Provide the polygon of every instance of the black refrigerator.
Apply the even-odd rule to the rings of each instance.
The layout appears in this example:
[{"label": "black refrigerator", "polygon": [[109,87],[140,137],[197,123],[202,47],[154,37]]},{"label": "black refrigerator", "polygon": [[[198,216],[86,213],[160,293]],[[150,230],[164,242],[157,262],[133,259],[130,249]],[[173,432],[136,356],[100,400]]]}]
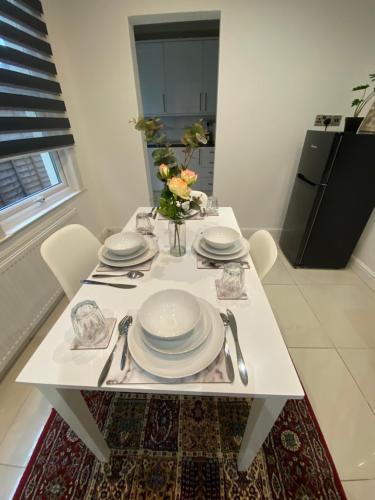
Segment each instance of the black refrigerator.
[{"label": "black refrigerator", "polygon": [[372,212],[375,202],[375,136],[339,132],[307,131],[305,141],[280,240],[280,246],[287,258],[294,267],[318,268],[328,268],[335,269],[345,267],[360,236]]}]

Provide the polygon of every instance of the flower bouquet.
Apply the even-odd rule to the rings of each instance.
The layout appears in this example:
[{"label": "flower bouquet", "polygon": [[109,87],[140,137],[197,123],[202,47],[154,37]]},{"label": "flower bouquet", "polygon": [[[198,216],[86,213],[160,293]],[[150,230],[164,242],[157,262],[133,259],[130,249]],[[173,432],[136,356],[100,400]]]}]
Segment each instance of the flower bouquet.
[{"label": "flower bouquet", "polygon": [[157,168],[157,178],[164,183],[160,198],[158,212],[170,220],[170,238],[171,254],[181,256],[186,252],[185,218],[191,209],[200,209],[200,199],[191,197],[191,186],[197,181],[198,177],[196,173],[188,168],[195,149],[207,143],[207,133],[202,124],[202,120],[197,121],[189,128],[185,130],[180,142],[185,146],[183,162],[179,165],[172,147],[166,142],[166,136],[162,132],[163,125],[159,118],[139,118],[138,120],[132,119],[136,129],[142,132],[147,143],[151,143],[161,146],[154,149],[152,155],[154,164]]}]

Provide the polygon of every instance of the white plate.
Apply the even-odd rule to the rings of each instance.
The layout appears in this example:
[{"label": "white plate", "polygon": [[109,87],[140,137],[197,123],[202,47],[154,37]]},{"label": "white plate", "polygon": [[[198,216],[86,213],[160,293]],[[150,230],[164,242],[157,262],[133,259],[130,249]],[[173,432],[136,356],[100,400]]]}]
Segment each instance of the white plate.
[{"label": "white plate", "polygon": [[239,251],[235,253],[230,255],[226,255],[218,254],[204,250],[200,245],[201,236],[198,236],[193,243],[193,249],[199,254],[207,258],[212,260],[227,261],[231,261],[235,259],[239,259],[246,256],[249,252],[250,246],[248,242],[245,238],[241,238],[242,243],[244,247]]},{"label": "white plate", "polygon": [[205,241],[203,237],[200,240],[200,247],[204,250],[210,253],[213,253],[219,255],[231,255],[235,253],[240,251],[243,247],[242,239],[241,239],[234,244],[233,247],[226,249],[216,249],[212,247]]},{"label": "white plate", "polygon": [[145,240],[143,236],[136,232],[120,232],[110,236],[105,240],[104,245],[113,253],[120,255],[128,255],[133,253],[138,250],[140,246],[144,245]]},{"label": "white plate", "polygon": [[108,259],[111,260],[120,261],[124,261],[135,258],[141,255],[147,251],[148,247],[147,242],[145,242],[141,247],[141,248],[137,250],[133,253],[125,256],[114,254],[107,248],[103,244],[103,256]]},{"label": "white plate", "polygon": [[190,209],[184,216],[183,218],[188,219],[186,218],[190,218],[196,215],[200,212],[198,209]]},{"label": "white plate", "polygon": [[143,342],[142,335],[142,327],[137,319],[134,325],[129,331],[128,336],[128,344],[129,350],[135,361],[141,368],[155,376],[168,379],[183,378],[196,374],[206,368],[213,362],[220,352],[224,341],[224,327],[221,318],[217,309],[203,299],[199,299],[202,309],[205,308],[210,317],[212,325],[212,329],[205,342],[200,345],[197,349],[188,353],[177,355],[169,355],[158,353],[150,348]]},{"label": "white plate", "polygon": [[240,239],[241,235],[234,229],[230,227],[224,226],[213,226],[204,230],[202,236],[210,246],[220,249],[224,249],[229,248]]},{"label": "white plate", "polygon": [[152,294],[144,301],[139,310],[138,314],[138,318],[143,328],[149,334],[164,340],[175,340],[184,336],[190,335],[198,324],[201,317],[201,309],[198,301],[195,296],[185,290],[177,289],[164,289]]},{"label": "white plate", "polygon": [[156,351],[167,355],[182,354],[189,352],[197,348],[204,342],[211,331],[212,327],[209,314],[203,306],[202,311],[202,317],[200,323],[190,337],[182,339],[166,341],[148,335],[147,332],[143,331],[143,340],[147,346]]},{"label": "white plate", "polygon": [[103,264],[114,267],[131,267],[145,262],[149,260],[154,257],[159,250],[158,246],[156,242],[149,242],[148,245],[148,249],[142,254],[137,257],[130,259],[118,261],[113,260],[106,258],[103,254],[103,247],[100,248],[98,252],[98,258]]}]

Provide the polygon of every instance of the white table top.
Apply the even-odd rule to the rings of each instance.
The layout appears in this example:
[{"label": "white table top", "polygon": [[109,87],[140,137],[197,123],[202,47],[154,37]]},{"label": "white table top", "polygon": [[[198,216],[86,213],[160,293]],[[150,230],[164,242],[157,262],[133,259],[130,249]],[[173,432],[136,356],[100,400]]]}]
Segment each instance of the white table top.
[{"label": "white table top", "polygon": [[[196,257],[191,250],[191,244],[197,232],[214,225],[227,225],[239,230],[232,208],[222,207],[219,215],[201,220],[187,221],[187,254],[180,258],[169,256],[167,220],[156,220],[155,232],[159,237],[160,252],[150,272],[145,272],[145,277],[136,281],[138,288],[126,290],[109,287],[86,285],[82,286],[70,304],[50,331],[17,378],[17,382],[80,389],[97,389],[97,380],[111,349],[117,338],[117,331],[113,335],[108,349],[73,351],[69,349],[73,334],[70,316],[71,307],[82,300],[94,299],[105,314],[121,318],[131,309],[137,309],[149,295],[163,288],[181,288],[206,299],[222,311],[229,307],[236,316],[240,343],[244,359],[248,369],[249,383],[244,387],[239,377],[233,338],[229,331],[227,335],[235,371],[234,383],[128,384],[117,386],[102,386],[102,390],[133,392],[245,396],[259,397],[278,396],[301,398],[304,393],[258,276],[250,260],[251,270],[245,270],[247,293],[250,300],[217,300],[214,280],[222,275],[222,269],[197,269]],[[135,230],[135,213],[126,226],[126,230]],[[126,278],[109,278],[114,282],[131,282]],[[139,211],[149,211],[149,208],[140,208]]]}]

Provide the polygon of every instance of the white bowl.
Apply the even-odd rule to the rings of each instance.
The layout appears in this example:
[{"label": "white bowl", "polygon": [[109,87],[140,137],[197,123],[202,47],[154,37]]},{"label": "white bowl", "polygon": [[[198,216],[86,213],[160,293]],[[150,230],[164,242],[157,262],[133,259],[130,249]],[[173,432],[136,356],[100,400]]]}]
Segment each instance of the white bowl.
[{"label": "white bowl", "polygon": [[202,237],[211,247],[220,249],[224,249],[229,248],[235,244],[240,238],[240,234],[232,228],[228,227],[221,226],[217,226],[206,229],[203,233]]},{"label": "white bowl", "polygon": [[146,332],[161,339],[168,340],[176,339],[190,333],[196,327],[200,320],[201,316],[201,311],[199,303],[193,295],[183,290],[171,289],[167,289],[156,293],[150,296],[142,305],[139,311],[138,316],[141,325]]},{"label": "white bowl", "polygon": [[128,255],[133,253],[139,249],[142,245],[145,246],[146,244],[145,238],[141,235],[137,233],[133,232],[122,232],[112,235],[105,240],[104,245],[109,251],[117,255]]}]

